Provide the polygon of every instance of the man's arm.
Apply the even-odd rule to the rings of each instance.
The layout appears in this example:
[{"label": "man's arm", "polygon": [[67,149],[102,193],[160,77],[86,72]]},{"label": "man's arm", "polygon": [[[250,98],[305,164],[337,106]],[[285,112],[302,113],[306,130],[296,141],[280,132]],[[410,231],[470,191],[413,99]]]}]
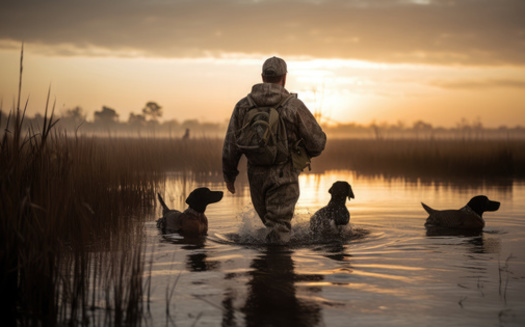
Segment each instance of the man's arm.
[{"label": "man's arm", "polygon": [[326,135],[308,108],[304,104],[301,100],[296,99],[292,105],[296,106],[295,115],[296,113],[295,121],[299,139],[303,138],[303,143],[310,157],[314,157],[319,156],[324,149],[326,144]]},{"label": "man's arm", "polygon": [[235,189],[234,184],[236,178],[239,173],[238,169],[237,169],[240,158],[242,154],[239,148],[237,147],[235,139],[235,133],[238,129],[238,106],[236,106],[233,112],[230,120],[225,138],[223,147],[222,160],[223,176],[226,183],[228,189],[232,194],[235,193]]}]

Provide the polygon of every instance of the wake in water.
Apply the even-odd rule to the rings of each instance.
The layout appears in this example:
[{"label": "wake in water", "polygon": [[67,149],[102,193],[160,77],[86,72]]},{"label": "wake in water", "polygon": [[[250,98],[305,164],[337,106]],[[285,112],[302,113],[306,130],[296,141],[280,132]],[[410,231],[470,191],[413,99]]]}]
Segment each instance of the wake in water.
[{"label": "wake in water", "polygon": [[[335,233],[328,235],[315,235],[310,232],[309,223],[310,214],[306,213],[304,214],[297,214],[292,221],[292,234],[291,239],[287,246],[295,247],[302,246],[337,243],[346,243],[364,238],[369,234],[368,230],[353,227],[349,224],[339,233]],[[266,238],[268,231],[261,222],[255,210],[251,209],[241,214],[241,223],[237,232],[228,233],[224,235],[217,233],[212,234],[208,238],[215,242],[257,246],[268,245]]]}]

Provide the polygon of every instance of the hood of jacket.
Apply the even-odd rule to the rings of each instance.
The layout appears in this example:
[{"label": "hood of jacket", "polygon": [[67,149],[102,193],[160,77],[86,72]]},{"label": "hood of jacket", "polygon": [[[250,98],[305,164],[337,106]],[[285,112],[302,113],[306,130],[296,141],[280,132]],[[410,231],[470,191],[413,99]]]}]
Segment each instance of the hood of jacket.
[{"label": "hood of jacket", "polygon": [[277,104],[284,98],[289,96],[291,94],[282,86],[277,84],[271,83],[261,83],[253,86],[250,95],[254,102],[259,106],[272,106]]}]

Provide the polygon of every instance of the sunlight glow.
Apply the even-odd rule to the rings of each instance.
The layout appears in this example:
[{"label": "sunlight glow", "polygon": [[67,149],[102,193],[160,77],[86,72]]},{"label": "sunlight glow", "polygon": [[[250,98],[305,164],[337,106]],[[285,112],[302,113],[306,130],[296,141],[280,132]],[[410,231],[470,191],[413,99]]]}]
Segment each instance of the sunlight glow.
[{"label": "sunlight glow", "polygon": [[[315,59],[306,61],[291,61],[289,64],[290,77],[295,82],[293,85],[299,93],[299,96],[322,123],[333,124],[360,119],[361,108],[365,105],[366,100],[360,93],[363,88],[369,88],[373,87],[374,82],[361,73],[362,71],[377,70],[387,70],[389,65],[353,60],[342,60],[338,59],[328,60]],[[346,76],[341,74],[341,70],[354,72],[355,76]]]},{"label": "sunlight glow", "polygon": [[[402,121],[409,125],[418,120],[430,121],[433,125],[453,126],[464,117],[471,121],[479,116],[485,125],[524,124],[515,120],[523,111],[523,70],[515,67],[464,67],[411,64],[377,63],[355,60],[331,59],[316,59],[308,57],[285,57],[288,67],[287,90],[296,93],[318,119],[325,124],[351,123],[368,124],[374,121],[394,123]],[[48,86],[52,85],[51,94],[57,98],[58,114],[76,106],[81,106],[92,120],[93,112],[106,105],[118,111],[120,121],[126,121],[131,113],[138,113],[147,101],[157,101],[164,109],[163,120],[199,119],[203,121],[222,122],[228,119],[236,102],[250,91],[252,85],[261,82],[261,63],[272,54],[260,54],[224,53],[218,57],[180,58],[176,59],[140,57],[126,58],[111,56],[98,57],[78,56],[47,56],[28,46],[25,50],[22,98],[31,93],[27,114],[42,113]],[[19,49],[1,52],[0,57],[6,68],[0,81],[0,96],[6,104],[17,92]],[[501,108],[503,112],[496,112],[493,108]]]}]

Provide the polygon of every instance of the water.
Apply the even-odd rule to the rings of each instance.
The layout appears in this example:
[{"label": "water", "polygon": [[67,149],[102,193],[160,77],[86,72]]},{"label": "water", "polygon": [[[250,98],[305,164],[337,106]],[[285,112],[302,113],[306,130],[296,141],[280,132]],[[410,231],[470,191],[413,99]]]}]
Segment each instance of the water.
[{"label": "water", "polygon": [[[238,194],[226,193],[222,201],[208,206],[209,231],[207,239],[193,244],[179,240],[175,235],[164,237],[158,234],[153,217],[147,225],[147,260],[153,259],[151,267],[152,284],[149,323],[155,325],[197,326],[369,326],[525,326],[525,218],[525,183],[513,181],[495,181],[491,183],[476,183],[461,181],[456,183],[411,181],[357,175],[349,171],[338,171],[315,175],[301,175],[301,194],[293,221],[294,235],[292,245],[285,247],[261,245],[263,227],[251,206],[247,185],[241,181],[237,184]],[[424,202],[435,209],[461,208],[473,195],[483,194],[502,203],[499,211],[485,213],[486,226],[483,234],[467,236],[427,236],[423,224],[427,216],[420,203]],[[314,242],[307,237],[308,218],[330,200],[328,189],[337,179],[351,182],[356,199],[346,203],[351,215],[350,223],[355,234],[343,241],[336,239]],[[195,187],[205,186],[215,190],[226,190],[220,181],[204,181],[173,175],[166,182],[165,199],[168,206],[183,210],[185,196]]]}]

